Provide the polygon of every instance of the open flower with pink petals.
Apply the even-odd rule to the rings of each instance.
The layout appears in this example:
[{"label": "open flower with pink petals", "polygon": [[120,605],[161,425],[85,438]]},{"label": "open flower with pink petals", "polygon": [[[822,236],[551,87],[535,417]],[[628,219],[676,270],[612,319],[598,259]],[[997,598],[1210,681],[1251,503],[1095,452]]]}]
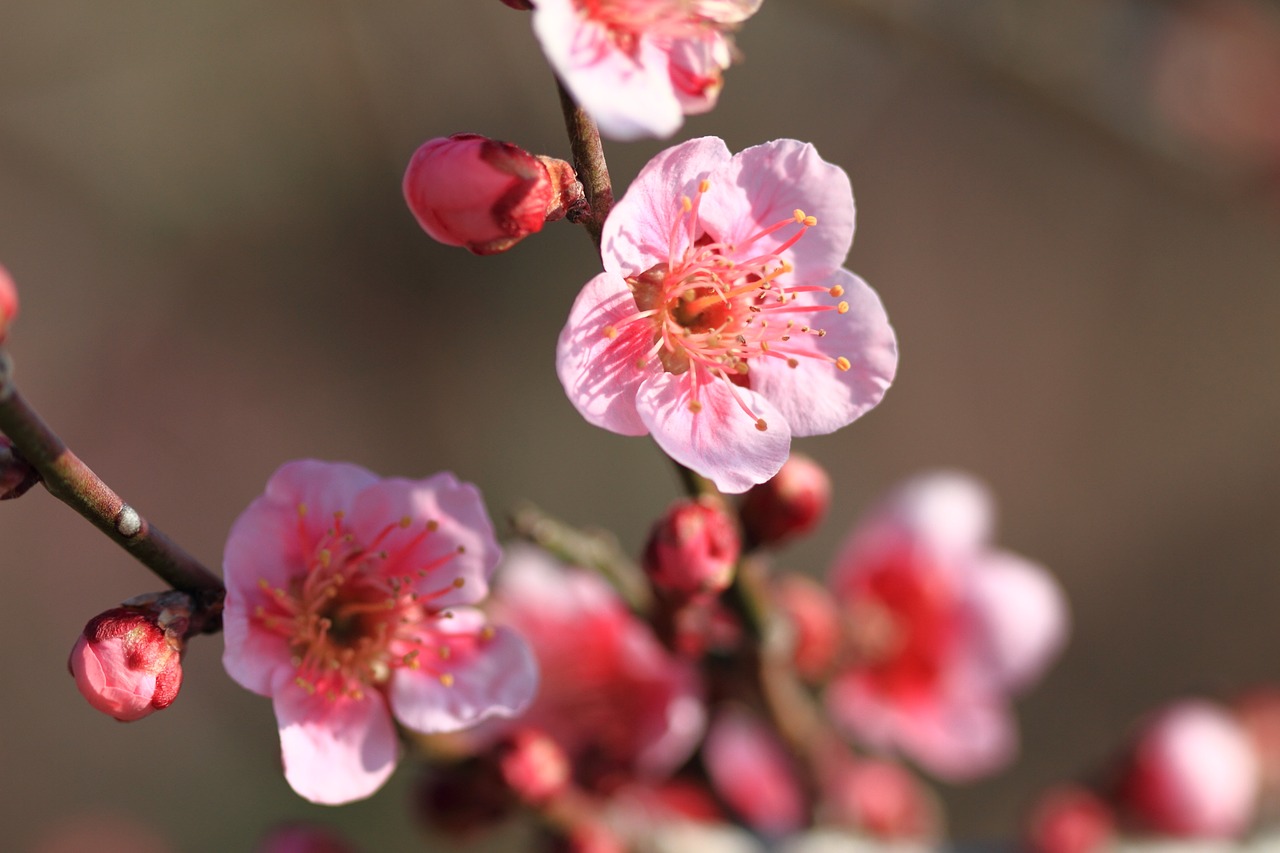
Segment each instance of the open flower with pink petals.
[{"label": "open flower with pink petals", "polygon": [[880,402],[897,369],[896,340],[878,296],[865,282],[841,266],[853,239],[855,212],[849,179],[842,169],[821,159],[811,144],[781,139],[731,155],[722,139],[694,139],[662,152],[645,167],[610,214],[603,229],[603,272],[590,281],[576,300],[558,344],[557,370],[571,402],[589,422],[624,435],[651,435],[671,458],[712,480],[724,492],[741,492],[774,476],[788,457],[791,437],[826,434],[852,422]]},{"label": "open flower with pink petals", "polygon": [[1036,680],[1065,643],[1069,614],[1061,588],[1045,569],[1018,556],[988,547],[993,511],[987,491],[974,480],[957,474],[937,474],[910,481],[858,526],[833,568],[828,581],[843,611],[850,657],[827,691],[827,705],[833,717],[869,747],[899,750],[939,777],[960,781],[995,771],[1012,759],[1016,751],[1017,730],[1008,699]]},{"label": "open flower with pink petals", "polygon": [[607,794],[632,781],[651,782],[663,780],[689,758],[705,731],[705,713],[696,669],[664,649],[648,625],[631,613],[613,589],[599,577],[584,570],[563,566],[541,551],[526,545],[509,548],[495,596],[495,613],[526,636],[536,653],[543,676],[540,692],[519,725],[542,730],[555,740],[571,761],[575,781],[586,789]]},{"label": "open flower with pink petals", "polygon": [[533,13],[533,28],[551,65],[579,104],[595,119],[604,135],[623,140],[670,136],[682,125],[683,115],[706,112],[713,108],[722,85],[722,74],[734,57],[729,32],[756,12],[762,0],[536,0]]},{"label": "open flower with pink petals", "polygon": [[272,697],[278,722],[286,779],[298,794],[317,803],[338,804],[369,796],[391,775],[399,754],[393,718],[409,729],[427,733],[460,730],[488,718],[517,715],[530,702],[537,685],[537,665],[523,639],[511,629],[493,626],[474,605],[486,596],[489,578],[501,555],[479,491],[444,472],[422,480],[382,479],[356,465],[303,460],[283,465],[233,525],[225,551],[224,665],[234,680],[253,692]]}]

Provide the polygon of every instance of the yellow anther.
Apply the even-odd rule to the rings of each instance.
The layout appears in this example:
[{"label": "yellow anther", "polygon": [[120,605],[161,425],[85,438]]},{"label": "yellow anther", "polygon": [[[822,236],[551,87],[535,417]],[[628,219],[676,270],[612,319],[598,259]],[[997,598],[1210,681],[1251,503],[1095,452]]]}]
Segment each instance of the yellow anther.
[{"label": "yellow anther", "polygon": [[439,680],[442,685],[446,687],[452,687],[454,683],[454,676],[449,673],[444,673],[439,676]]},{"label": "yellow anther", "polygon": [[688,404],[688,410],[694,414],[697,414],[703,410],[703,404],[697,400],[690,400]]},{"label": "yellow anther", "polygon": [[265,591],[270,590],[270,585],[268,581],[264,578],[260,578],[257,583],[259,587]]},{"label": "yellow anther", "polygon": [[759,344],[761,351],[765,352],[769,352],[769,345],[767,341],[761,341]]},{"label": "yellow anther", "polygon": [[705,179],[700,181],[698,189],[700,193],[704,193],[708,191],[710,186],[710,182]]},{"label": "yellow anther", "polygon": [[837,310],[839,314],[843,314],[847,313],[850,309],[850,304],[846,301],[841,301],[837,306]]},{"label": "yellow anther", "polygon": [[810,215],[805,216],[802,222],[805,226],[810,227],[816,226],[817,222],[817,217]]},{"label": "yellow anther", "polygon": [[749,365],[745,362],[740,362],[736,364],[734,369],[740,374],[747,374],[749,371]]},{"label": "yellow anther", "polygon": [[793,216],[795,220],[799,224],[803,224],[806,219],[806,215],[804,211],[798,208],[793,211]]},{"label": "yellow anther", "polygon": [[762,418],[758,418],[755,424],[756,429],[763,432],[767,431],[768,427],[766,421]]},{"label": "yellow anther", "polygon": [[295,684],[310,695],[314,694],[316,690],[315,686],[299,675],[295,680]]},{"label": "yellow anther", "polygon": [[616,338],[619,334],[617,328],[611,325],[608,325],[602,330],[605,337],[611,340]]},{"label": "yellow anther", "polygon": [[833,286],[829,290],[829,294],[833,297],[838,297],[842,296],[845,292],[844,288],[838,284]]},{"label": "yellow anther", "polygon": [[848,358],[841,356],[836,359],[836,365],[839,370],[844,371],[848,371],[851,367],[851,363]]},{"label": "yellow anther", "polygon": [[692,202],[688,196],[682,196],[681,203],[682,209],[685,213],[692,211]]},{"label": "yellow anther", "polygon": [[331,552],[327,549],[322,549],[318,555],[318,561],[322,567],[327,568],[331,564],[332,558]]},{"label": "yellow anther", "polygon": [[426,530],[429,532],[435,532],[439,527],[439,523],[435,520],[428,520],[426,523]]},{"label": "yellow anther", "polygon": [[440,646],[437,651],[439,656],[442,660],[448,660],[451,656],[451,647],[447,646]]},{"label": "yellow anther", "polygon": [[786,362],[789,368],[793,368],[793,369],[798,367],[798,363],[797,359],[793,358],[788,358]]},{"label": "yellow anther", "polygon": [[485,641],[491,641],[496,635],[496,629],[491,625],[484,625],[479,632],[480,638]]},{"label": "yellow anther", "polygon": [[401,517],[399,521],[399,526],[402,528],[408,528],[412,524],[412,520],[410,516],[406,515]]},{"label": "yellow anther", "polygon": [[465,583],[465,579],[460,577],[455,579],[452,583],[452,587],[459,589],[463,587]]},{"label": "yellow anther", "polygon": [[345,511],[338,510],[333,513],[333,516],[336,521],[342,521],[345,517]]},{"label": "yellow anther", "polygon": [[297,506],[297,513],[299,517],[303,517],[307,515],[308,511],[308,506],[304,503],[299,503]]},{"label": "yellow anther", "polygon": [[644,369],[647,365],[647,359],[641,357],[636,359],[635,364],[635,368],[639,370]]},{"label": "yellow anther", "polygon": [[696,292],[692,289],[688,289],[682,292],[680,297],[683,301],[690,302],[694,300],[697,296]]},{"label": "yellow anther", "polygon": [[457,554],[462,554],[466,553],[466,549],[464,545],[458,545],[456,551]]}]

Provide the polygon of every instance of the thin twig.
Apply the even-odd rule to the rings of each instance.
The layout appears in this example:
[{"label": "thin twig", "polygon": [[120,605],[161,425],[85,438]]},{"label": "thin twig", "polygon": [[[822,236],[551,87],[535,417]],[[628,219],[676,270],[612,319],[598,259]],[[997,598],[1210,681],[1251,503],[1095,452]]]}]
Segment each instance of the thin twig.
[{"label": "thin twig", "polygon": [[558,77],[557,84],[566,127],[570,143],[574,168],[583,187],[588,209],[587,215],[575,219],[587,228],[598,250],[601,246],[601,236],[604,223],[614,203],[613,192],[599,132],[596,123],[574,100]]},{"label": "thin twig", "polygon": [[197,603],[197,614],[193,621],[192,633],[215,632],[221,628],[221,609],[225,593],[222,580],[125,502],[70,450],[20,394],[12,378],[12,363],[7,353],[0,349],[0,432],[9,438],[25,460],[38,470],[47,491],[80,514],[173,588],[191,594]]}]

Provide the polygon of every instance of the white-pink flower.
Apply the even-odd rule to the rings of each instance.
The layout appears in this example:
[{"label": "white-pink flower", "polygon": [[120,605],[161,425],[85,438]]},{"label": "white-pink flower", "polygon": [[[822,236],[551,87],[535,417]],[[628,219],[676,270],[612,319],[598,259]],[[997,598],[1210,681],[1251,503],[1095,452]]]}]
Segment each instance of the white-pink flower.
[{"label": "white-pink flower", "polygon": [[487,596],[488,580],[501,554],[478,489],[444,472],[423,480],[383,479],[356,465],[305,460],[284,464],[232,526],[225,553],[224,667],[246,689],[273,698],[287,781],[302,796],[317,803],[338,804],[369,796],[390,776],[399,755],[393,717],[408,728],[426,733],[459,730],[491,717],[515,716],[530,702],[537,685],[537,665],[523,639],[512,630],[491,625],[473,605]]},{"label": "white-pink flower", "polygon": [[623,140],[647,136],[668,137],[680,127],[684,114],[704,113],[714,107],[722,84],[722,73],[730,65],[734,51],[728,33],[756,12],[761,0],[536,0],[532,24],[549,62],[577,102],[595,119],[604,135]]},{"label": "white-pink flower", "polygon": [[774,476],[788,457],[791,437],[826,434],[848,424],[878,404],[893,378],[897,363],[896,340],[878,296],[865,282],[841,266],[853,239],[855,212],[849,179],[842,169],[823,160],[810,144],[780,139],[731,155],[721,139],[709,137],[688,141],[659,153],[641,172],[609,216],[603,230],[602,256],[605,271],[591,280],[578,297],[558,343],[557,370],[571,402],[589,422],[623,435],[651,435],[670,457],[714,481],[723,492],[741,492]]},{"label": "white-pink flower", "polygon": [[849,659],[827,690],[828,711],[856,737],[873,748],[899,750],[936,775],[958,781],[993,772],[1014,757],[1018,735],[1008,699],[1036,680],[1065,643],[1069,617],[1061,588],[1045,569],[1020,557],[988,546],[993,514],[989,493],[975,480],[956,474],[934,474],[908,482],[858,526],[833,568],[828,582],[842,610],[851,647]]}]

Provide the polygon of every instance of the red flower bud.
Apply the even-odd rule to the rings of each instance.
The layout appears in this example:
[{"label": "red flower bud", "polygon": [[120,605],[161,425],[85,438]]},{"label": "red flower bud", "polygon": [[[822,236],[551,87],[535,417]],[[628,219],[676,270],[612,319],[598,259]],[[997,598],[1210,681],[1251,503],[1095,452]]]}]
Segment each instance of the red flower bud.
[{"label": "red flower bud", "polygon": [[545,802],[565,790],[569,783],[571,770],[568,758],[558,744],[547,735],[537,729],[523,728],[510,735],[498,750],[499,767],[505,781],[523,802],[535,804]]},{"label": "red flower bud", "polygon": [[0,266],[0,343],[3,343],[9,327],[18,315],[19,304],[16,286],[4,268]]},{"label": "red flower bud", "polygon": [[839,646],[841,634],[840,616],[835,601],[823,585],[808,577],[793,573],[781,577],[775,586],[775,597],[780,609],[787,617],[792,627],[793,639],[792,658],[798,674],[809,683],[817,682],[825,675],[835,659]]},{"label": "red flower bud", "polygon": [[91,619],[71,652],[68,666],[80,691],[93,707],[121,721],[137,720],[170,705],[177,696],[182,681],[181,660],[191,609],[190,599],[183,593],[172,592],[136,598]]},{"label": "red flower bud", "polygon": [[427,141],[414,153],[403,179],[403,191],[407,204],[426,234],[447,245],[464,247],[476,254],[485,255],[506,251],[527,235],[540,231],[544,222],[564,216],[567,209],[582,192],[568,164],[548,158],[537,157],[511,143],[497,141],[475,134],[457,134]]},{"label": "red flower bud", "polygon": [[810,531],[823,519],[830,504],[831,486],[829,477],[823,468],[810,458],[797,454],[793,454],[772,479],[754,487],[746,494],[740,510],[744,531],[749,541],[757,544],[772,545]]},{"label": "red flower bud", "polygon": [[1051,789],[1041,797],[1031,814],[1026,831],[1026,846],[1031,853],[1095,853],[1112,848],[1116,831],[1115,818],[1109,806],[1094,793],[1084,788],[1069,785]]},{"label": "red flower bud", "polygon": [[652,529],[644,554],[644,567],[656,589],[672,598],[688,600],[713,595],[728,587],[732,580],[734,568],[740,555],[740,542],[736,528],[727,514],[718,504],[708,500],[681,500],[672,505]]},{"label": "red flower bud", "polygon": [[41,479],[37,470],[18,454],[11,441],[0,434],[0,500],[16,499],[24,494]]}]

